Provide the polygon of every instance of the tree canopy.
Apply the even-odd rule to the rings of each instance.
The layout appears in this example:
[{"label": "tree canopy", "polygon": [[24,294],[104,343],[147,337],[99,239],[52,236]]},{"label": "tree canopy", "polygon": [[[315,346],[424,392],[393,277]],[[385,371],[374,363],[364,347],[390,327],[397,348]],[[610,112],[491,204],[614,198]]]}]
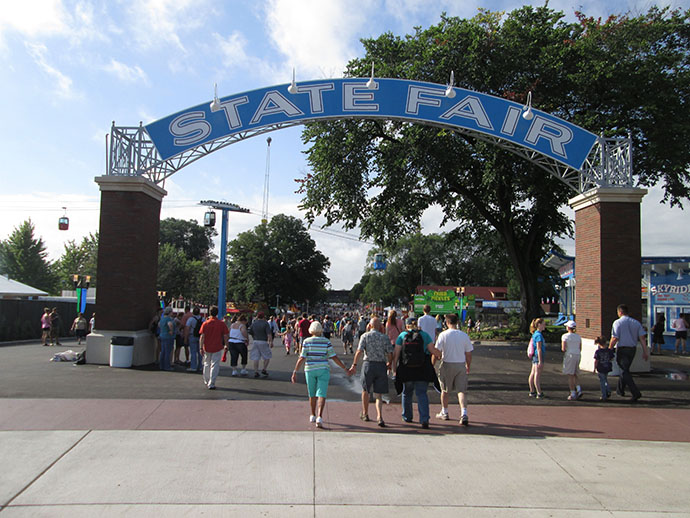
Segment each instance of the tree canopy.
[{"label": "tree canopy", "polygon": [[317,249],[315,243],[300,220],[290,216],[280,214],[275,216],[266,224],[262,224],[249,231],[240,234],[228,244],[228,300],[243,301],[264,301],[270,304],[278,294],[283,302],[302,301],[316,298],[328,282],[327,271],[330,266],[329,260]]},{"label": "tree canopy", "polygon": [[203,260],[212,258],[213,238],[218,234],[214,227],[207,227],[199,225],[195,220],[184,220],[173,218],[167,218],[160,221],[160,245],[169,244],[178,250],[182,250],[188,259],[193,260]]},{"label": "tree canopy", "polygon": [[[685,145],[690,135],[689,115],[690,71],[688,64],[689,13],[655,8],[637,17],[613,16],[603,22],[578,13],[578,23],[566,23],[561,13],[547,7],[522,7],[507,14],[483,11],[470,20],[443,16],[438,24],[401,38],[390,33],[362,41],[367,54],[347,65],[347,76],[365,77],[373,61],[378,76],[446,83],[453,69],[459,86],[524,103],[530,91],[534,106],[605,136],[632,136],[634,148],[634,172],[640,185],[662,184],[666,201],[676,205],[690,194],[690,149]],[[341,223],[348,229],[359,225],[363,235],[383,244],[394,242],[401,234],[418,231],[422,213],[433,204],[441,207],[446,221],[455,221],[458,231],[472,236],[497,231],[521,287],[524,328],[530,318],[541,313],[537,283],[542,258],[558,237],[572,233],[572,224],[559,209],[576,194],[558,179],[509,152],[468,135],[399,121],[363,120],[342,120],[310,124],[302,131],[311,170],[300,190],[309,221],[323,214],[328,224]]]},{"label": "tree canopy", "polygon": [[78,245],[74,240],[69,240],[64,246],[64,250],[62,255],[55,265],[55,270],[59,280],[59,285],[62,289],[69,290],[73,290],[72,275],[76,274],[91,277],[90,285],[95,288],[97,284],[97,276],[98,233],[94,234],[89,233]]},{"label": "tree canopy", "polygon": [[38,289],[51,293],[57,293],[57,280],[55,275],[52,271],[52,265],[47,259],[46,248],[42,239],[34,237],[35,227],[30,219],[17,226],[6,240],[0,242],[0,264],[1,272],[13,279]]}]

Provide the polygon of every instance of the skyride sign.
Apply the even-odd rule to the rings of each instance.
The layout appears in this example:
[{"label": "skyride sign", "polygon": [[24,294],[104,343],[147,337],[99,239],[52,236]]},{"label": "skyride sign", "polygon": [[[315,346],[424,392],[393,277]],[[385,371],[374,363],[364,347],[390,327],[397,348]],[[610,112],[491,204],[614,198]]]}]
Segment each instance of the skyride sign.
[{"label": "skyride sign", "polygon": [[597,139],[596,135],[548,113],[533,110],[534,117],[529,121],[522,117],[523,105],[497,97],[460,88],[453,88],[451,96],[446,96],[446,87],[438,84],[394,79],[376,79],[371,89],[365,80],[348,78],[304,82],[296,84],[296,94],[288,91],[289,83],[220,98],[221,110],[212,112],[208,103],[201,104],[163,118],[144,126],[161,158],[165,160],[195,147],[222,138],[272,125],[344,118],[395,119],[474,131],[499,138],[533,150],[575,169],[580,170]]}]

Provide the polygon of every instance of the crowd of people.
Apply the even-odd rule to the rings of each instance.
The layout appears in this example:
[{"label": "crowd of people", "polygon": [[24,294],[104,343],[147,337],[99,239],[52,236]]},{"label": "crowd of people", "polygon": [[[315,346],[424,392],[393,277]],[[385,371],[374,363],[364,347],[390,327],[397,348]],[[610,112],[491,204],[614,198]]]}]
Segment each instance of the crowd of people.
[{"label": "crowd of people", "polygon": [[[161,370],[173,370],[174,365],[187,367],[187,371],[202,373],[203,384],[210,390],[215,389],[221,363],[230,358],[231,376],[249,376],[252,369],[254,378],[267,378],[275,344],[279,342],[285,355],[295,354],[297,359],[291,379],[294,384],[298,378],[298,371],[303,368],[309,399],[310,421],[318,427],[322,426],[332,363],[342,368],[348,377],[356,375],[359,366],[361,393],[360,419],[370,422],[369,405],[374,399],[377,425],[385,428],[382,409],[384,395],[388,395],[390,379],[402,400],[402,421],[414,422],[413,402],[416,397],[418,422],[427,429],[431,417],[427,392],[431,382],[441,394],[441,407],[435,418],[449,420],[450,394],[457,394],[460,412],[458,422],[466,427],[469,423],[467,393],[473,346],[467,331],[476,330],[482,323],[470,319],[463,323],[456,314],[433,317],[427,304],[421,317],[409,316],[405,320],[394,310],[390,310],[385,319],[377,314],[366,315],[348,311],[336,318],[312,314],[268,316],[259,311],[253,319],[243,314],[218,317],[218,308],[212,306],[205,320],[198,307],[185,307],[183,312],[175,313],[172,307],[158,310],[148,326],[156,342],[155,359]],[[613,324],[610,342],[599,336],[595,341],[594,372],[599,376],[602,402],[611,397],[608,378],[615,361],[620,371],[616,393],[623,398],[628,390],[634,403],[642,396],[630,372],[638,342],[642,344],[642,356],[647,359],[646,332],[640,323],[629,316],[625,304],[617,307],[618,318]],[[578,377],[582,346],[576,323],[570,319],[565,325],[566,332],[562,335],[563,373],[567,379],[569,401],[579,401],[583,393]],[[547,324],[543,318],[535,318],[531,324],[532,335],[527,352],[532,364],[528,378],[529,396],[538,399],[546,397],[541,388],[541,377],[546,355],[544,332]],[[46,308],[41,320],[44,345],[60,344],[53,330],[59,328],[60,318],[56,308]],[[81,312],[70,327],[80,341],[95,327],[95,313],[89,323]],[[688,325],[685,314],[671,324],[676,331],[677,352],[684,351]],[[349,366],[338,356],[332,343],[332,336],[342,341],[342,359],[351,354],[352,360]],[[657,339],[657,327],[653,330],[652,351]],[[665,325],[662,319],[657,319],[657,325]]]}]

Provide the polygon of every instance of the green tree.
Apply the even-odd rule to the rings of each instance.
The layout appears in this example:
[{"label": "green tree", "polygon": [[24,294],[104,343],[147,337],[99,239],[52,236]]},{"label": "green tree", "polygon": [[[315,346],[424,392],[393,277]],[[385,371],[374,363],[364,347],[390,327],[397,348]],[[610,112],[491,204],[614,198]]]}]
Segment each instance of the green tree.
[{"label": "green tree", "polygon": [[165,243],[159,246],[159,258],[157,284],[158,290],[166,292],[168,298],[176,298],[180,296],[184,298],[189,298],[191,294],[194,281],[193,261],[189,259],[182,250],[177,248],[169,243]]},{"label": "green tree", "polygon": [[513,275],[507,256],[495,233],[475,239],[467,236],[467,232],[453,232],[451,233],[424,235],[417,233],[402,237],[384,249],[387,255],[387,267],[384,271],[374,272],[373,267],[373,257],[376,251],[372,250],[369,255],[364,275],[353,290],[355,295],[366,301],[377,301],[382,300],[386,303],[395,303],[399,300],[408,301],[418,285],[473,286],[505,286]]},{"label": "green tree", "polygon": [[60,288],[66,290],[73,290],[72,275],[77,274],[91,277],[90,286],[96,287],[97,258],[98,250],[98,233],[94,234],[90,234],[82,239],[81,243],[77,245],[74,240],[69,240],[64,246],[64,251],[61,257],[56,263],[55,268],[58,278]]},{"label": "green tree", "polygon": [[323,287],[329,282],[326,273],[330,265],[329,260],[317,249],[315,243],[300,220],[290,216],[280,214],[275,216],[266,224],[262,224],[249,231],[239,234],[237,238],[228,244],[228,299],[238,301],[264,301],[271,304],[278,294],[283,302],[312,300],[319,296]]},{"label": "green tree", "polygon": [[52,271],[52,263],[47,260],[47,252],[42,239],[34,237],[35,227],[30,218],[15,228],[8,238],[0,243],[0,263],[3,269],[2,273],[13,279],[33,287],[53,294],[57,293],[57,280],[55,275]]},{"label": "green tree", "polygon": [[212,258],[213,238],[218,234],[214,228],[201,226],[194,220],[184,220],[173,218],[166,218],[160,222],[160,245],[169,244],[184,252],[188,259],[193,260],[202,260]]},{"label": "green tree", "polygon": [[[562,14],[547,7],[523,7],[506,15],[483,11],[470,20],[442,16],[439,24],[402,38],[389,33],[363,41],[366,57],[350,62],[346,74],[357,77],[366,76],[372,61],[379,76],[444,83],[453,69],[461,87],[523,102],[531,90],[535,106],[599,134],[624,136],[630,131],[633,138],[636,180],[642,185],[663,184],[667,200],[673,205],[690,195],[690,149],[685,144],[690,136],[690,69],[688,65],[689,13],[653,8],[638,17],[612,17],[604,22],[580,15],[578,23],[565,23]],[[575,194],[561,181],[507,151],[466,134],[399,121],[347,120],[309,124],[302,133],[312,173],[305,178],[300,190],[309,221],[321,213],[329,224],[340,222],[348,229],[359,225],[363,235],[383,244],[394,242],[401,232],[415,232],[425,209],[435,204],[442,208],[446,221],[459,222],[474,237],[497,231],[520,287],[523,329],[531,317],[541,313],[538,280],[542,257],[553,245],[556,237],[572,233],[572,224],[559,209]]]}]

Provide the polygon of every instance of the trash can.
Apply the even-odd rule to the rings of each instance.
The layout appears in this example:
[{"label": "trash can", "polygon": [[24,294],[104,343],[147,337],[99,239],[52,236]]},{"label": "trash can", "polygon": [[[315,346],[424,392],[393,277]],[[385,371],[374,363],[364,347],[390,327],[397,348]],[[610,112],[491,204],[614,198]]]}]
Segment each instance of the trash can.
[{"label": "trash can", "polygon": [[133,360],[134,337],[128,336],[114,336],[111,338],[110,355],[110,367],[123,368],[131,368]]}]

